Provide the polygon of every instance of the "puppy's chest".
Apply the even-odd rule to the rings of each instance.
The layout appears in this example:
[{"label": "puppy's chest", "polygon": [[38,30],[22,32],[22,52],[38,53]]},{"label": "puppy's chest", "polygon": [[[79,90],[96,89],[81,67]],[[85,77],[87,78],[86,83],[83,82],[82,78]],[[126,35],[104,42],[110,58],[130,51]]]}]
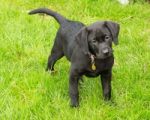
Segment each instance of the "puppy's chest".
[{"label": "puppy's chest", "polygon": [[99,75],[100,75],[100,73],[106,70],[108,70],[112,68],[113,64],[113,60],[109,61],[101,61],[95,60],[95,62],[93,63],[89,63],[88,67],[85,73],[86,76],[91,77],[95,77]]},{"label": "puppy's chest", "polygon": [[86,76],[91,77],[95,77],[99,75],[101,71],[105,70],[104,69],[103,65],[101,64],[102,65],[94,63],[89,63],[88,67],[85,73]]}]

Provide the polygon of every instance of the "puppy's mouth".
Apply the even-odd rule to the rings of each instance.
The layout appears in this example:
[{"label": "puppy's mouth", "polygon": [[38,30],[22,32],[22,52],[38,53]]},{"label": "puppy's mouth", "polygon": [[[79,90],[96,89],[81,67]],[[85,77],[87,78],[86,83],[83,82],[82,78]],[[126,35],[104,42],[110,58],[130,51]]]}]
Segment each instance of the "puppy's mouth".
[{"label": "puppy's mouth", "polygon": [[110,52],[106,54],[97,54],[94,56],[98,59],[105,59],[112,56],[113,54],[114,53]]},{"label": "puppy's mouth", "polygon": [[97,59],[105,59],[111,56],[112,55],[107,55],[109,56],[96,56]]}]

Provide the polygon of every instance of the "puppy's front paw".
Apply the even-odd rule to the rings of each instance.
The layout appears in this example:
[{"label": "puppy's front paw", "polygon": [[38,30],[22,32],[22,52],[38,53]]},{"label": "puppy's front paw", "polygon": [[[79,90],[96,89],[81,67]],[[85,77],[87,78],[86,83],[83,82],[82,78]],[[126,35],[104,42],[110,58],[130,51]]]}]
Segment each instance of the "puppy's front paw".
[{"label": "puppy's front paw", "polygon": [[79,101],[77,96],[72,96],[71,101],[71,105],[69,106],[74,107],[78,107],[79,105]]},{"label": "puppy's front paw", "polygon": [[79,107],[79,103],[78,102],[74,102],[73,104],[72,102],[70,106],[73,107]]},{"label": "puppy's front paw", "polygon": [[110,101],[111,99],[111,93],[110,92],[104,95],[104,100],[106,101]]}]

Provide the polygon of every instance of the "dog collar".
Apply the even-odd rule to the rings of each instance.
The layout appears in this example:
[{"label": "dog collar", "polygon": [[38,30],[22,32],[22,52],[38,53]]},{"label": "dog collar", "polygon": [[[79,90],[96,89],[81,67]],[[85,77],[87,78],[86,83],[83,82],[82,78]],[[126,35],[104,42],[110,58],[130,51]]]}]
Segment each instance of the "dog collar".
[{"label": "dog collar", "polygon": [[91,68],[94,72],[96,69],[95,60],[95,56],[91,54],[90,56],[91,62]]}]

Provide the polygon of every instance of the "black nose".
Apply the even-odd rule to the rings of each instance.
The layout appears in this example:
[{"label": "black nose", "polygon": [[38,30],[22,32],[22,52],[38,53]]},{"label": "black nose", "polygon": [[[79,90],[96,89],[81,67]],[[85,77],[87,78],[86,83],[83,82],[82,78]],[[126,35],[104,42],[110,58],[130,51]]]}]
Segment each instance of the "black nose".
[{"label": "black nose", "polygon": [[104,48],[102,52],[104,53],[102,54],[108,55],[109,54],[109,50],[106,48],[105,49]]}]

